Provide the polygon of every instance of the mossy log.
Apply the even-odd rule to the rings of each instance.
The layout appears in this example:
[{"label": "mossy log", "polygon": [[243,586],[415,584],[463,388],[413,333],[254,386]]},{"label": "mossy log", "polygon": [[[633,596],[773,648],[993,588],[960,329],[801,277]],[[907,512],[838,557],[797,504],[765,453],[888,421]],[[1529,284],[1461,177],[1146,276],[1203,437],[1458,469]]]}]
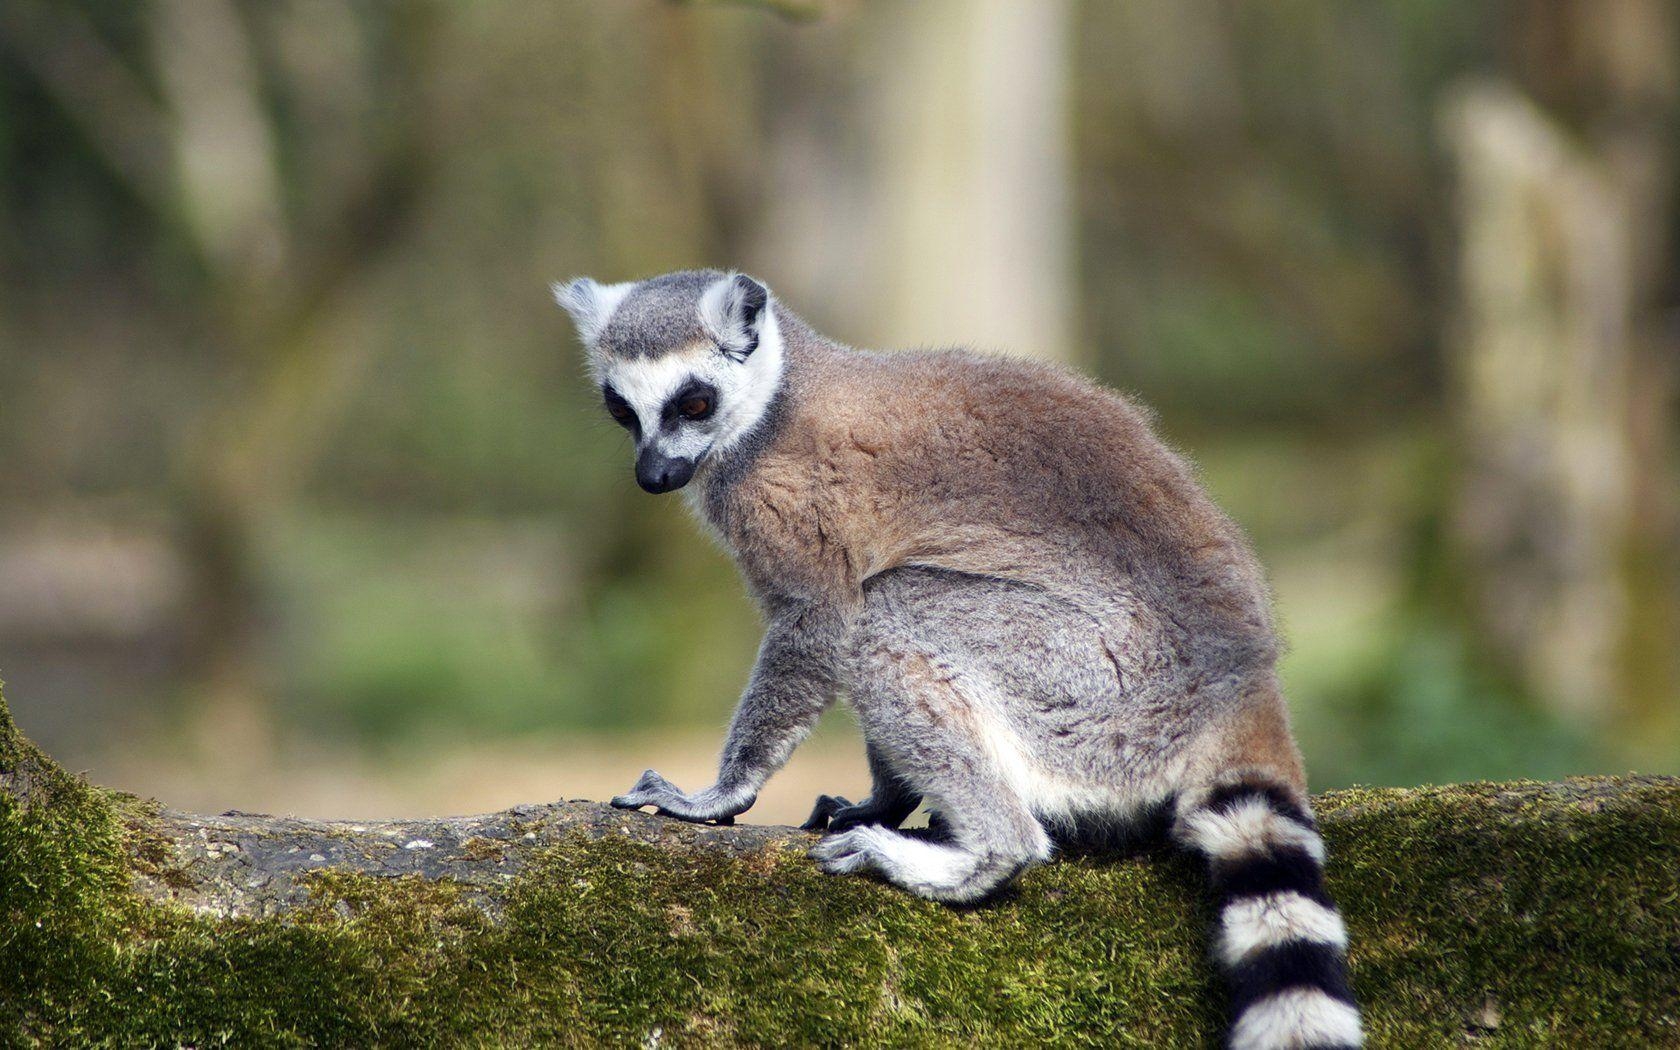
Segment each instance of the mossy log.
[{"label": "mossy log", "polygon": [[[1161,847],[1126,856],[1075,856],[1031,871],[1000,900],[970,911],[934,906],[867,879],[823,877],[803,856],[811,837],[790,828],[693,826],[582,802],[529,806],[481,818],[335,823],[244,815],[190,816],[92,786],[56,766],[16,732],[0,701],[0,1043],[11,1044],[206,1045],[519,1044],[1214,1045],[1221,1027],[1220,993],[1204,951],[1211,908],[1194,863]],[[1353,975],[1375,1046],[1680,1046],[1680,779],[1631,777],[1329,793],[1316,800],[1332,854],[1328,878],[1348,917]]]}]

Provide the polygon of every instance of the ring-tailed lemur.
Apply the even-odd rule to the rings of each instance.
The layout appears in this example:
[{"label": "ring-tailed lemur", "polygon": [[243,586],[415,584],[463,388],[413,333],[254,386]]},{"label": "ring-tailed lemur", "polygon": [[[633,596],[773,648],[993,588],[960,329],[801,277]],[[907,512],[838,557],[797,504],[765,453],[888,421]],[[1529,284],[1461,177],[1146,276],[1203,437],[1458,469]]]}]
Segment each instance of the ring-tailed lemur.
[{"label": "ring-tailed lemur", "polygon": [[[807,827],[828,832],[811,853],[830,873],[872,871],[914,893],[946,902],[974,902],[1049,855],[1057,838],[1120,825],[1165,806],[1174,840],[1205,857],[1221,906],[1215,953],[1233,988],[1233,1047],[1356,1046],[1361,1028],[1345,972],[1345,930],[1322,882],[1323,849],[1274,669],[1277,648],[1264,578],[1245,540],[1130,401],[1058,368],[962,352],[882,353],[851,350],[817,334],[748,276],[701,270],[606,287],[584,277],[553,289],[575,321],[608,411],[635,438],[637,482],[651,493],[684,488],[698,514],[736,558],[769,626],[727,736],[715,785],[685,793],[651,770],[614,803],[695,821],[728,821],[746,809],[837,694],[849,697],[864,731],[875,791],[858,805],[823,796]],[[937,835],[901,833],[899,824],[924,800],[936,814]]]}]

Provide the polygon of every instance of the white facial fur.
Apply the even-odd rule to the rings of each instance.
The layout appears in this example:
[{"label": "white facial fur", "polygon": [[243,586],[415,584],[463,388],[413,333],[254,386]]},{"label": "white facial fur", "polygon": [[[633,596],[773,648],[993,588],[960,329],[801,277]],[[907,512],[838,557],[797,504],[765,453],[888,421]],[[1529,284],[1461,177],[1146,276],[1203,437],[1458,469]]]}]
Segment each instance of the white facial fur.
[{"label": "white facial fur", "polygon": [[[773,310],[767,307],[759,331],[758,348],[742,362],[735,361],[710,344],[653,358],[609,358],[598,362],[598,379],[616,391],[636,413],[641,425],[644,445],[652,443],[666,456],[696,460],[708,453],[721,452],[733,446],[763,417],[780,381],[783,365],[783,347]],[[662,407],[679,389],[695,379],[709,384],[717,391],[717,406],[713,417],[697,423],[681,423],[673,434],[660,431]]]}]

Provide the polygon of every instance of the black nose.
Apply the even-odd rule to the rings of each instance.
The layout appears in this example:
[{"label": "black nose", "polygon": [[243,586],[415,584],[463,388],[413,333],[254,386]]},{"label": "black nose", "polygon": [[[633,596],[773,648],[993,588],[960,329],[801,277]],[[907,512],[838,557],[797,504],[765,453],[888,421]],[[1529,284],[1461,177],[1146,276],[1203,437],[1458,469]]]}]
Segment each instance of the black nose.
[{"label": "black nose", "polygon": [[661,455],[657,450],[650,447],[639,455],[636,465],[636,480],[645,491],[655,494],[673,491],[681,488],[688,483],[694,473],[695,465],[693,461],[685,458],[672,458]]}]

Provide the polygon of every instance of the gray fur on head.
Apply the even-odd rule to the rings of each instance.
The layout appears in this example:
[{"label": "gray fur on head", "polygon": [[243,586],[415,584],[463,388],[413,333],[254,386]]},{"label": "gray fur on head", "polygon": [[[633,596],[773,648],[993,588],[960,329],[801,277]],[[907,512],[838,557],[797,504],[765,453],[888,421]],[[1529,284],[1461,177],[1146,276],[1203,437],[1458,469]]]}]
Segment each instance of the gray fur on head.
[{"label": "gray fur on head", "polygon": [[637,282],[603,285],[586,276],[553,285],[554,298],[571,316],[586,347],[604,354],[628,358],[661,356],[706,340],[735,361],[742,361],[757,348],[770,301],[767,287],[747,275],[711,270],[689,270],[662,275]]},{"label": "gray fur on head", "polygon": [[601,351],[622,357],[653,357],[686,347],[707,338],[699,317],[699,303],[706,289],[725,275],[714,270],[676,272],[636,282],[615,311],[602,333]]}]

